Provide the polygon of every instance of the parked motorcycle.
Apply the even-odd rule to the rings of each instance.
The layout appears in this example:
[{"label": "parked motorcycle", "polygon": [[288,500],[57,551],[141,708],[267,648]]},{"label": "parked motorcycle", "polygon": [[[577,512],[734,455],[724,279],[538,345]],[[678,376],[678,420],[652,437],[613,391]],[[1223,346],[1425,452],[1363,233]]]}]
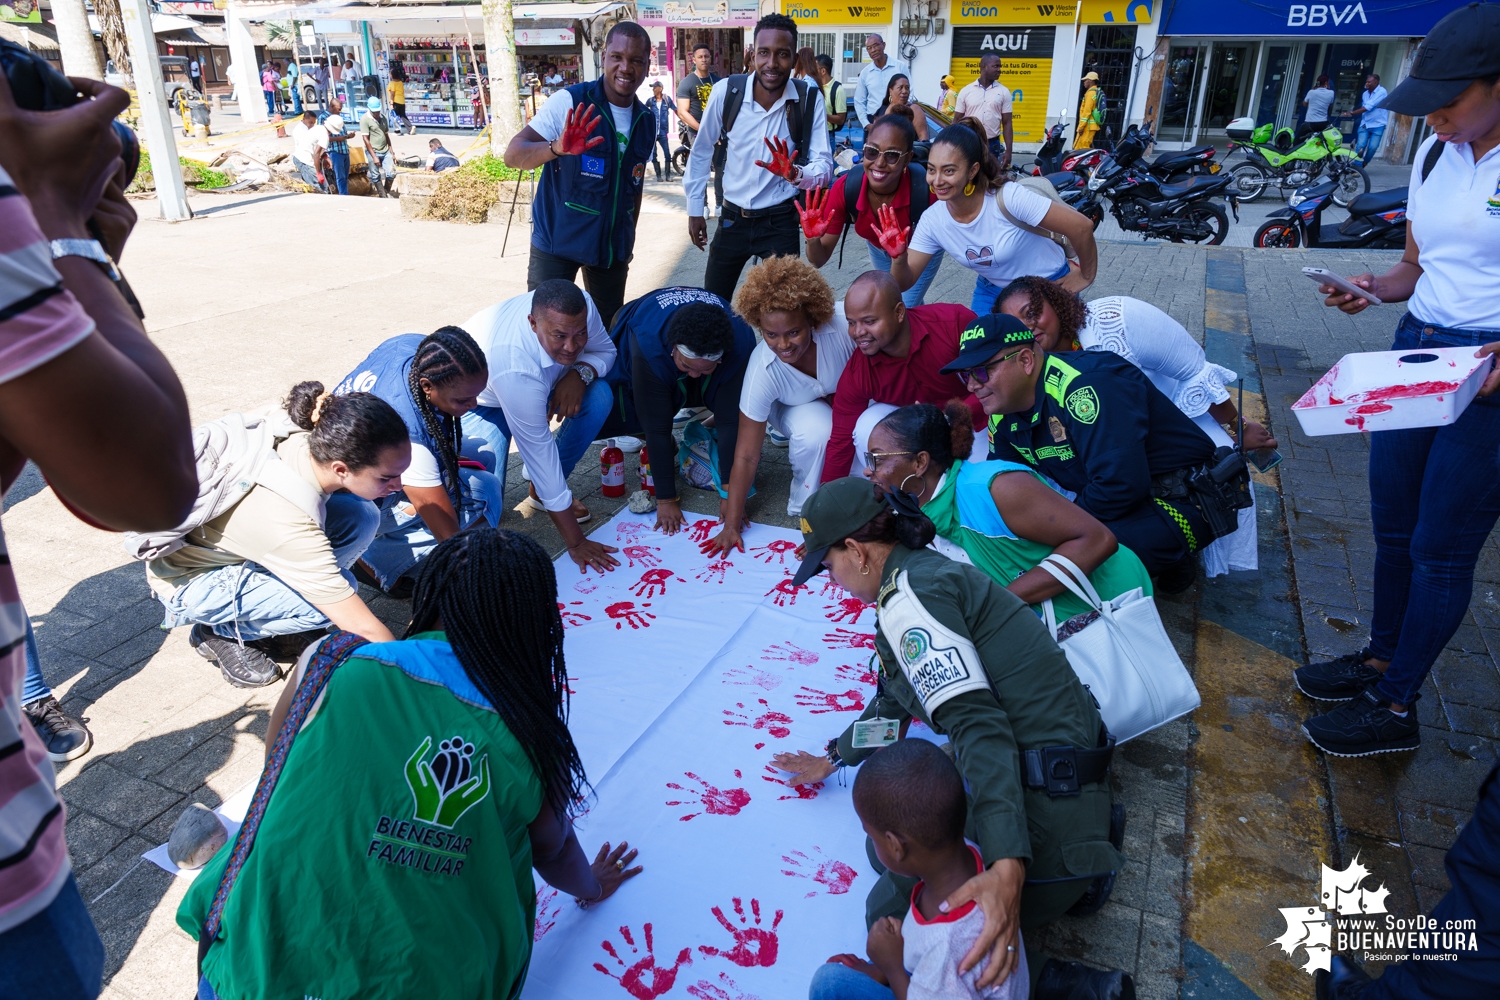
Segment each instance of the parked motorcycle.
[{"label": "parked motorcycle", "polygon": [[1064,123],[1057,123],[1047,131],[1045,140],[1036,156],[1030,173],[1034,176],[1046,176],[1062,171],[1061,162],[1062,157],[1063,137],[1068,125]]},{"label": "parked motorcycle", "polygon": [[[1176,183],[1194,174],[1218,174],[1223,167],[1213,160],[1217,149],[1211,145],[1202,145],[1186,150],[1164,153],[1145,168],[1152,174],[1165,182]],[[1107,153],[1098,149],[1074,151],[1062,158],[1060,169],[1078,173],[1086,181],[1090,172],[1102,162]]]},{"label": "parked motorcycle", "polygon": [[1337,184],[1332,198],[1341,207],[1347,207],[1357,196],[1370,192],[1370,181],[1356,153],[1343,145],[1343,134],[1332,125],[1309,135],[1299,145],[1291,128],[1276,129],[1273,123],[1256,126],[1253,119],[1246,117],[1230,122],[1226,132],[1233,141],[1229,151],[1241,150],[1247,159],[1231,169],[1235,190],[1243,202],[1253,202],[1274,184],[1282,193],[1303,188],[1325,175]]},{"label": "parked motorcycle", "polygon": [[1223,207],[1212,198],[1226,197],[1238,222],[1238,202],[1228,174],[1190,176],[1178,182],[1166,182],[1139,165],[1144,152],[1155,140],[1149,130],[1132,125],[1117,145],[1117,149],[1094,170],[1086,186],[1088,195],[1073,207],[1098,224],[1104,214],[1099,198],[1108,198],[1110,211],[1122,230],[1142,233],[1144,237],[1219,246],[1226,237],[1230,221]]},{"label": "parked motorcycle", "polygon": [[1287,208],[1272,212],[1255,233],[1252,241],[1254,246],[1268,248],[1357,248],[1404,249],[1406,244],[1406,212],[1408,189],[1404,187],[1358,195],[1348,206],[1349,218],[1338,226],[1334,233],[1325,234],[1322,227],[1322,214],[1329,204],[1335,203],[1337,183],[1331,179],[1294,191]]},{"label": "parked motorcycle", "polygon": [[681,145],[672,152],[672,165],[680,177],[684,175],[690,154],[694,134],[686,125],[679,122],[678,134]]}]

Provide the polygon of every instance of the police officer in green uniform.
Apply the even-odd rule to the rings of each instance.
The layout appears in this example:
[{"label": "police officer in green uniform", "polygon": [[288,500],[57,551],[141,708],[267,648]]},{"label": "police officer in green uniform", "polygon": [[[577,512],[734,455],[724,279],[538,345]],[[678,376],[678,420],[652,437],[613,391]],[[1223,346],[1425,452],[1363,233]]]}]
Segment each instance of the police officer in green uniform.
[{"label": "police officer in green uniform", "polygon": [[[825,569],[854,596],[877,603],[880,686],[868,709],[820,756],[807,753],[777,755],[776,765],[795,774],[794,784],[823,780],[844,764],[856,764],[890,741],[915,718],[949,738],[971,794],[966,836],[978,844],[987,869],[948,898],[950,909],[974,898],[985,914],[985,928],[961,967],[965,972],[989,952],[981,988],[1006,976],[1016,964],[1017,930],[1103,906],[1123,858],[1118,849],[1124,825],[1123,808],[1111,808],[1108,769],[1113,743],[1090,696],[1035,613],[980,570],[927,549],[935,528],[914,504],[883,495],[867,480],[850,477],[827,483],[809,498],[802,511],[806,556],[794,580],[800,584]],[[1127,974],[1027,955],[1036,1000],[1134,997],[1133,984]],[[870,860],[882,874],[866,900],[866,923],[907,912],[914,882],[881,869],[871,849]]]},{"label": "police officer in green uniform", "polygon": [[[1186,589],[1196,576],[1196,553],[1213,540],[1238,528],[1236,506],[1224,512],[1222,498],[1206,496],[1200,486],[1222,493],[1235,490],[1202,477],[1216,467],[1216,445],[1129,361],[1109,351],[1045,352],[1021,320],[1004,314],[980,317],[961,336],[959,356],[942,370],[959,374],[990,416],[991,459],[1021,460],[1051,478],[1141,559],[1161,590],[1170,593]],[[1243,458],[1229,451],[1231,472],[1244,470]],[[1242,501],[1249,506],[1248,473],[1234,480],[1245,484]]]}]

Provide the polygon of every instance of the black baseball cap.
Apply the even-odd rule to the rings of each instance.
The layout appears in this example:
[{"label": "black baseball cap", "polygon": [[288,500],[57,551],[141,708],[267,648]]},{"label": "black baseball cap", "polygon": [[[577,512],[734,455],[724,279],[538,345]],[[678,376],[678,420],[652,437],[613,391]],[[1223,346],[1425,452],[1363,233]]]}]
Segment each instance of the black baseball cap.
[{"label": "black baseball cap", "polygon": [[945,374],[983,365],[1008,346],[1033,343],[1035,339],[1034,333],[1019,318],[1006,314],[991,313],[977,318],[960,336],[958,356],[940,370]]},{"label": "black baseball cap", "polygon": [[1399,84],[1381,104],[1381,108],[1413,116],[1425,115],[1449,104],[1475,80],[1500,73],[1500,3],[1471,3],[1448,14],[1435,25],[1419,45],[1409,76]]},{"label": "black baseball cap", "polygon": [[800,585],[824,570],[823,561],[831,545],[862,528],[888,507],[887,502],[870,480],[858,477],[845,477],[823,485],[804,502],[801,514],[801,526],[806,554],[793,580],[794,585]]}]

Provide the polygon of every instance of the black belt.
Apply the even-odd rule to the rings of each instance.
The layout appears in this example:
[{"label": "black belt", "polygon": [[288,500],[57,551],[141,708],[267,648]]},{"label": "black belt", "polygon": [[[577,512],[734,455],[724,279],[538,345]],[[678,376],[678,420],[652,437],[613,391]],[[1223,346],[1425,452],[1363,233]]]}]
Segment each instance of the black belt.
[{"label": "black belt", "polygon": [[728,201],[724,202],[723,207],[726,211],[731,212],[747,219],[770,217],[793,213],[796,211],[796,201],[794,197],[779,204],[763,209],[744,209]]},{"label": "black belt", "polygon": [[1050,797],[1074,796],[1080,794],[1081,785],[1102,782],[1106,780],[1115,742],[1114,737],[1106,733],[1101,740],[1102,746],[1092,749],[1080,749],[1068,746],[1024,750],[1025,786],[1030,789],[1044,789]]}]

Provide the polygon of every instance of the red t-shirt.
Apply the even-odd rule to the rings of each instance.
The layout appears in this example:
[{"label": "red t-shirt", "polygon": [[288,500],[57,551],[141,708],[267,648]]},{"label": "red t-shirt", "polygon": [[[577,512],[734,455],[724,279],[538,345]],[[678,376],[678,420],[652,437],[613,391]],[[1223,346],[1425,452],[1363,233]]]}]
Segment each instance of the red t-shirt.
[{"label": "red t-shirt", "polygon": [[[862,175],[856,207],[855,233],[868,241],[879,244],[875,230],[875,211],[868,201],[868,178]],[[911,173],[908,169],[903,175],[890,204],[903,228],[910,226]],[[836,178],[828,197],[828,204],[833,218],[842,222],[847,216],[844,178]],[[936,195],[929,190],[929,206],[937,200]]]},{"label": "red t-shirt", "polygon": [[880,352],[871,358],[856,350],[845,367],[834,394],[831,435],[824,458],[822,483],[846,476],[855,457],[853,439],[855,423],[872,401],[900,406],[923,402],[942,406],[952,399],[962,397],[972,412],[974,429],[984,429],[988,419],[979,403],[955,374],[941,374],[940,369],[958,356],[961,334],[977,316],[968,308],[954,304],[931,304],[909,308],[906,313],[912,336],[908,355],[900,359]]}]

